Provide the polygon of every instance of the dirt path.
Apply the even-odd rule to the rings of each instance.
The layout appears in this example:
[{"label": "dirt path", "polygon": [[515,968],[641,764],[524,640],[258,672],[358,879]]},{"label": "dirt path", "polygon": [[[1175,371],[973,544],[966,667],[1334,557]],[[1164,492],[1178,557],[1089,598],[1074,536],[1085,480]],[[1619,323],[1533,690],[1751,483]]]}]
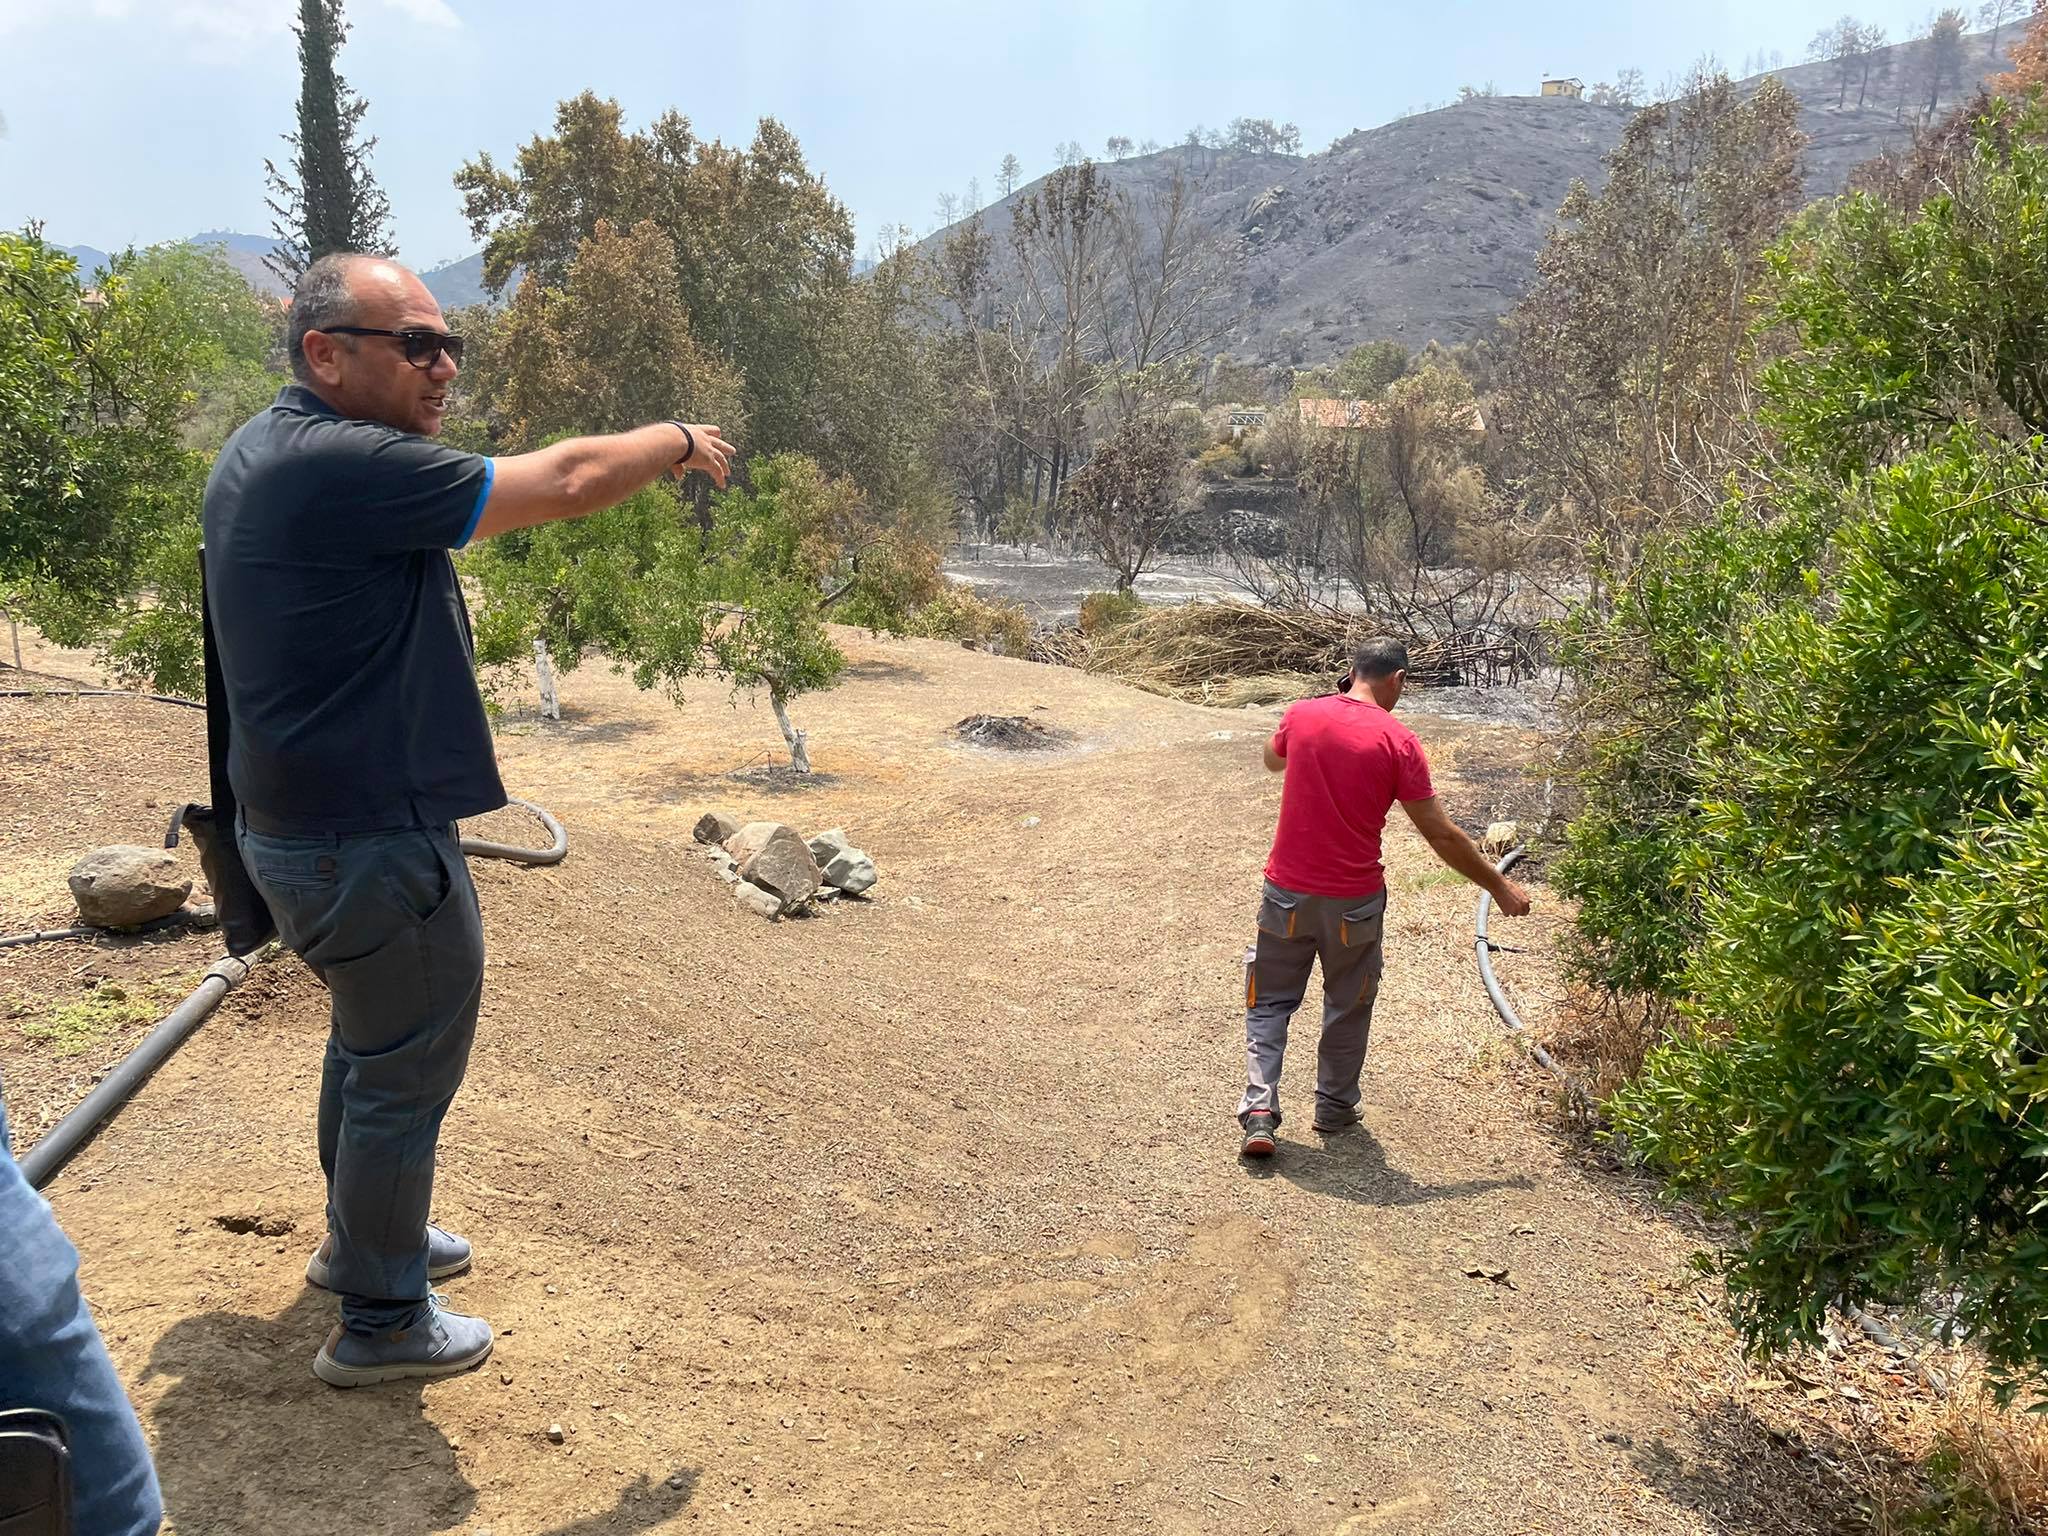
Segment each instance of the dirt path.
[{"label": "dirt path", "polygon": [[[766,707],[730,709],[712,687],[680,713],[592,666],[563,680],[570,720],[505,727],[505,779],[571,827],[572,858],[552,871],[477,865],[492,953],[476,1057],[443,1139],[437,1215],[477,1241],[478,1265],[447,1290],[501,1329],[484,1371],[424,1388],[333,1393],[307,1370],[331,1306],[301,1278],[321,1217],[311,1132],[325,997],[295,960],[261,969],[54,1186],[56,1209],[84,1252],[86,1284],[156,1444],[178,1535],[464,1532],[525,1536],[646,1531],[1683,1532],[1826,1529],[1833,1517],[1813,1477],[1752,1420],[1706,1404],[1685,1357],[1713,1332],[1682,1265],[1689,1241],[1635,1186],[1593,1172],[1541,1124],[1542,1085],[1506,1046],[1471,974],[1470,901],[1403,827],[1392,835],[1388,971],[1366,1078],[1366,1130],[1325,1140],[1291,1117],[1273,1165],[1247,1171],[1235,1158],[1242,953],[1278,793],[1256,750],[1273,716],[1184,707],[1078,674],[922,642],[853,640],[849,681],[801,705],[822,782],[795,792],[729,778],[777,746]],[[200,788],[202,717],[123,701],[0,701],[0,929],[60,916],[62,864],[96,840],[147,840],[163,806]],[[687,835],[708,807],[847,829],[884,871],[875,901],[772,927],[739,911]],[[195,939],[133,953],[58,946],[0,952],[0,999],[32,1010],[86,979],[198,969],[208,946]],[[1530,747],[1511,732],[1416,717],[1455,815],[1473,823],[1527,790],[1499,762]],[[63,1108],[120,1040],[63,1060],[0,1024],[0,1071],[25,1137]],[[973,713],[1027,714],[1075,734],[1072,750],[1023,756],[948,745],[951,723]],[[1300,1111],[1308,1052],[1297,1048],[1289,1107]]]}]

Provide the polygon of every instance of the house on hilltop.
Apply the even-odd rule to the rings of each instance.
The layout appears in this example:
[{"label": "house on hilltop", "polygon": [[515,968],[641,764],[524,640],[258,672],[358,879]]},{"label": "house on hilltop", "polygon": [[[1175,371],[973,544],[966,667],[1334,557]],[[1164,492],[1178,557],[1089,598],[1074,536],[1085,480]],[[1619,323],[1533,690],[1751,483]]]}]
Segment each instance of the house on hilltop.
[{"label": "house on hilltop", "polygon": [[1540,95],[1544,97],[1559,97],[1573,99],[1582,99],[1585,89],[1583,81],[1575,76],[1546,79],[1541,82]]}]

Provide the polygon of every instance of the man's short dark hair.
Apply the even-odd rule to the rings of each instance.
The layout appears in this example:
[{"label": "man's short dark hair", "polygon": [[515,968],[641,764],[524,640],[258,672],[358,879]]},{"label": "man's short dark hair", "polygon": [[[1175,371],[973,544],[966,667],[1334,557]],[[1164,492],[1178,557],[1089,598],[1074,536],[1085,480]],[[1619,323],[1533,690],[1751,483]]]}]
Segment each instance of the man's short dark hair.
[{"label": "man's short dark hair", "polygon": [[1391,637],[1380,637],[1365,641],[1355,652],[1351,670],[1356,678],[1369,681],[1387,677],[1407,669],[1409,662],[1408,651],[1404,641]]},{"label": "man's short dark hair", "polygon": [[334,253],[315,260],[302,273],[294,291],[288,327],[288,348],[292,374],[303,384],[309,377],[303,347],[305,333],[333,326],[356,324],[361,309],[350,288],[349,274],[357,264],[373,259],[357,253]]}]

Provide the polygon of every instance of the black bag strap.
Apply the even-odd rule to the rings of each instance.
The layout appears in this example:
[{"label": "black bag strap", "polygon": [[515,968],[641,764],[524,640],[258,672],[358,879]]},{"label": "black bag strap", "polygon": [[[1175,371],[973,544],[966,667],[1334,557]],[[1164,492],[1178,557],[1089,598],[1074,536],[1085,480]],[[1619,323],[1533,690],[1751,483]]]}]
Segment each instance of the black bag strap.
[{"label": "black bag strap", "polygon": [[205,547],[202,543],[199,552],[203,660],[211,800],[219,824],[229,828],[235,824],[237,804],[229,781],[228,760],[230,729],[225,682],[218,658],[216,640],[207,591]]}]

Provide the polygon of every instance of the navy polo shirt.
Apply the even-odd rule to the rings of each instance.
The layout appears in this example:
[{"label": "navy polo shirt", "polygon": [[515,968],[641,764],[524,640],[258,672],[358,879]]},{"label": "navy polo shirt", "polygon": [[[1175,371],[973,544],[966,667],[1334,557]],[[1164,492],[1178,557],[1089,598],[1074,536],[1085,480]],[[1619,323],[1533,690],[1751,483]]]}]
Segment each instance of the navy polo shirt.
[{"label": "navy polo shirt", "polygon": [[470,540],[490,491],[491,460],[375,423],[341,417],[305,387],[290,386],[230,438],[214,464],[203,499],[208,596],[231,722],[228,774],[239,801],[281,833],[325,834],[444,824],[506,803],[485,711],[475,680],[469,619],[449,552]]}]

